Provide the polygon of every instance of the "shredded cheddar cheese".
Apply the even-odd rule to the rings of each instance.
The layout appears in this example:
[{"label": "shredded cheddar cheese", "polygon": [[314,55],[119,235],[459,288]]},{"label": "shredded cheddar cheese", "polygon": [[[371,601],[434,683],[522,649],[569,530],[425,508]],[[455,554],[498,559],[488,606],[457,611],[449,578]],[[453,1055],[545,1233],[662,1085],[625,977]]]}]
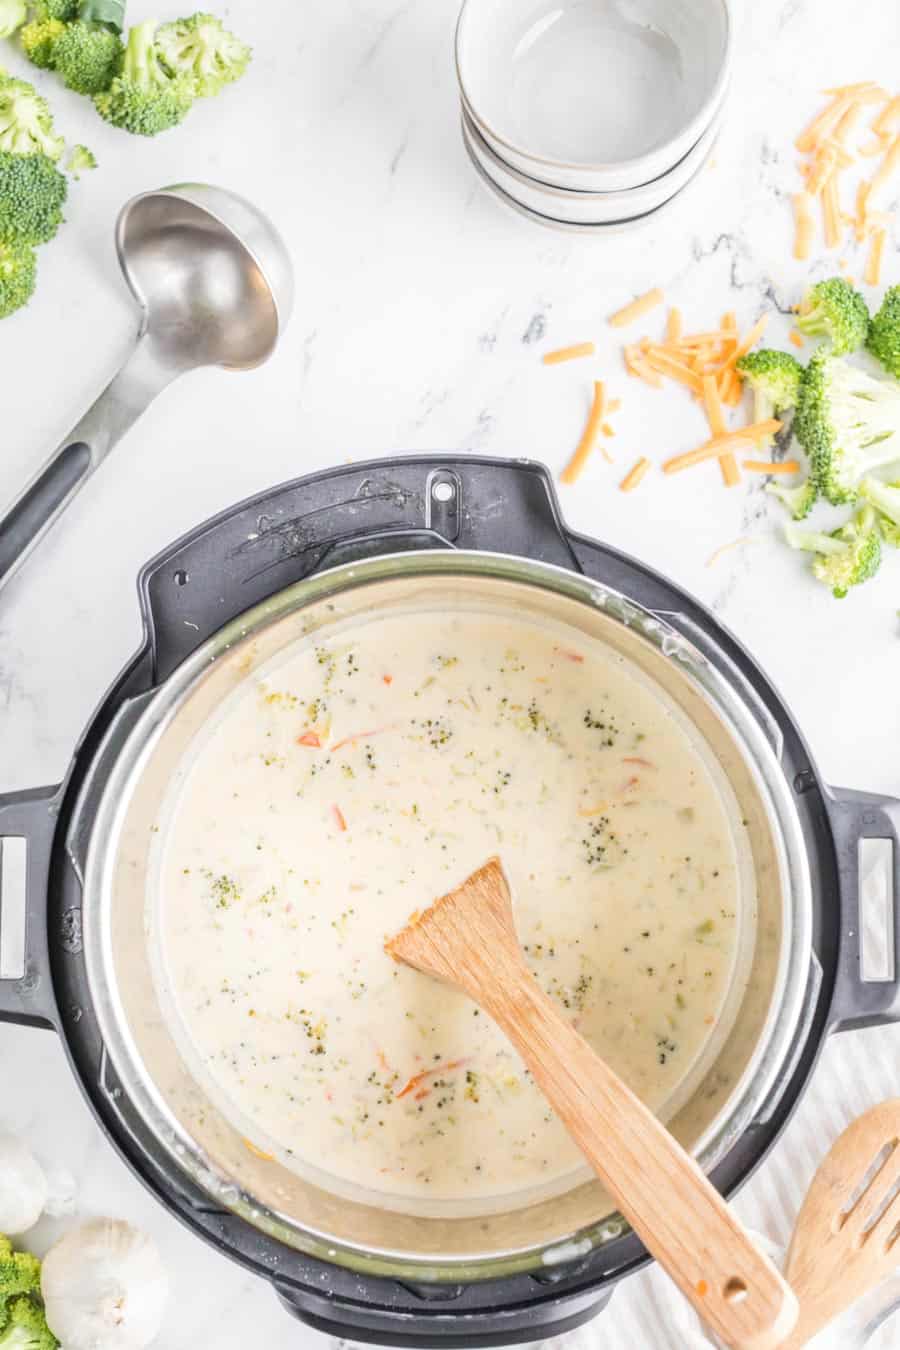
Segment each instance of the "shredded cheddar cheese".
[{"label": "shredded cheddar cheese", "polygon": [[[762,337],[770,316],[763,313],[742,335],[733,310],[722,315],[719,326],[686,333],[681,310],[672,306],[665,317],[663,337],[655,342],[648,334],[622,346],[622,356],[627,373],[658,389],[668,381],[684,387],[705,408],[711,438],[698,448],[668,460],[662,467],[668,475],[709,459],[717,459],[724,484],[731,487],[741,482],[741,472],[735,452],[755,444],[761,448],[782,424],[773,419],[729,430],[724,409],[740,404],[743,386],[736,364]],[[605,442],[616,434],[609,417],[620,408],[621,400],[607,398],[603,381],[595,381],[593,401],[581,439],[560,477],[567,485],[578,480],[594,448],[612,464]],[[652,466],[647,456],[639,458],[618,485],[624,493],[635,489]],[[651,301],[644,296],[634,304],[649,309]],[[767,466],[761,471],[778,473],[790,470]],[[651,293],[653,306],[662,299]],[[749,466],[763,462],[748,460]]]},{"label": "shredded cheddar cheese", "polygon": [[596,443],[599,431],[604,418],[604,408],[605,392],[603,380],[594,381],[594,397],[587,421],[580,442],[561,475],[561,481],[567,484],[572,484],[579,478]]},{"label": "shredded cheddar cheese", "polygon": [[839,94],[825,109],[816,116],[795,141],[795,148],[802,153],[813,151],[825,136],[830,135],[847,109],[858,95],[848,94]]},{"label": "shredded cheddar cheese", "polygon": [[[703,397],[708,420],[713,437],[723,436],[727,430],[721,403],[719,388],[715,375],[707,374],[702,377]],[[726,454],[720,458],[719,462],[723,480],[726,486],[735,486],[740,480],[740,473],[734,454]]]},{"label": "shredded cheddar cheese", "polygon": [[881,164],[871,180],[869,198],[874,197],[890,180],[900,166],[900,134],[892,142]]},{"label": "shredded cheddar cheese", "polygon": [[722,477],[725,486],[730,487],[737,486],[740,481],[740,471],[735,456],[731,453],[719,457],[719,464]]},{"label": "shredded cheddar cheese", "polygon": [[661,388],[663,383],[658,373],[650,369],[637,346],[625,346],[623,354],[626,367],[630,375],[640,378],[653,387]]},{"label": "shredded cheddar cheese", "polygon": [[876,102],[888,97],[885,91],[872,80],[826,89],[822,92],[831,97],[843,97],[847,96],[862,97],[868,95],[870,102],[873,97]]},{"label": "shredded cheddar cheese", "polygon": [[742,394],[742,385],[740,380],[737,376],[735,371],[731,371],[731,381],[726,396],[723,400],[727,406],[736,407],[740,402]]},{"label": "shredded cheddar cheese", "polygon": [[708,568],[714,566],[722,556],[740,546],[754,542],[750,537],[744,536],[723,545],[714,552],[707,561],[705,565]]},{"label": "shredded cheddar cheese", "polygon": [[839,146],[844,146],[849,136],[856,128],[862,117],[864,110],[864,104],[857,99],[848,107],[839,120],[834,131],[834,141]]},{"label": "shredded cheddar cheese", "polygon": [[667,375],[685,385],[694,392],[701,392],[700,376],[688,366],[674,357],[662,347],[650,346],[645,355],[646,362],[651,368],[661,374]]},{"label": "shredded cheddar cheese", "polygon": [[545,353],[542,359],[544,365],[555,365],[572,360],[595,355],[596,348],[594,342],[583,342]]},{"label": "shredded cheddar cheese", "polygon": [[748,471],[775,475],[782,474],[786,475],[799,473],[801,466],[797,460],[773,461],[743,460],[743,468]]},{"label": "shredded cheddar cheese", "polygon": [[628,326],[646,313],[664,302],[664,297],[660,288],[654,288],[614,313],[609,318],[608,323],[615,327],[623,327]]},{"label": "shredded cheddar cheese", "polygon": [[728,360],[727,364],[732,367],[740,357],[748,353],[763,335],[768,324],[769,318],[768,314],[763,314],[754,324],[741,341],[738,342]]},{"label": "shredded cheddar cheese", "polygon": [[761,437],[773,435],[781,429],[782,423],[775,419],[768,419],[711,439],[696,449],[674,457],[666,461],[663,466],[664,472],[668,474],[676,473],[708,460],[721,457],[746,444],[759,441]]},{"label": "shredded cheddar cheese", "polygon": [[274,1155],[261,1149],[257,1146],[248,1138],[244,1137],[242,1142],[248,1151],[259,1159],[266,1161],[275,1161]]},{"label": "shredded cheddar cheese", "polygon": [[[873,219],[872,203],[888,186],[900,168],[900,95],[893,95],[871,80],[825,90],[829,103],[815,115],[794,142],[803,157],[799,167],[804,189],[793,197],[795,224],[794,257],[805,261],[811,254],[816,229],[811,210],[812,199],[820,200],[823,240],[828,249],[840,248],[848,228],[858,244],[872,236],[867,273],[877,275],[881,254],[874,238],[881,224]],[[862,167],[866,159],[881,158],[873,175],[857,181],[855,209],[851,215],[841,207],[841,177],[848,170]],[[869,107],[883,103],[867,126],[867,142],[856,144],[856,135]]]},{"label": "shredded cheddar cheese", "polygon": [[855,156],[842,147],[843,146],[834,140],[831,140],[825,144],[827,148],[834,151],[836,158],[836,168],[842,169],[847,168],[855,163]]},{"label": "shredded cheddar cheese", "polygon": [[801,192],[794,195],[795,228],[794,257],[799,260],[805,260],[809,258],[811,250],[814,225],[811,209],[812,198],[808,192]]},{"label": "shredded cheddar cheese", "polygon": [[870,184],[865,181],[859,181],[857,192],[855,224],[855,236],[858,242],[866,238],[867,228],[868,199],[870,191]]},{"label": "shredded cheddar cheese", "polygon": [[806,178],[806,190],[812,196],[818,196],[823,190],[826,183],[831,179],[838,162],[837,150],[832,147],[827,147],[810,166]]},{"label": "shredded cheddar cheese", "polygon": [[645,477],[651,466],[650,460],[645,457],[641,457],[628,472],[619,485],[621,492],[629,492],[635,489]]},{"label": "shredded cheddar cheese", "polygon": [[874,230],[871,241],[869,255],[865,266],[864,279],[869,286],[876,286],[880,283],[882,260],[886,238],[886,230],[883,226]]},{"label": "shredded cheddar cheese", "polygon": [[837,182],[833,174],[826,180],[822,189],[821,198],[822,202],[825,242],[827,247],[834,248],[839,244],[841,236],[840,222],[840,214]]},{"label": "shredded cheddar cheese", "polygon": [[719,392],[715,376],[711,374],[705,374],[702,379],[702,386],[705,408],[712,435],[717,436],[723,435],[726,430],[726,426],[720,400]]},{"label": "shredded cheddar cheese", "polygon": [[879,137],[900,127],[900,96],[895,96],[885,106],[871,124],[872,131]]},{"label": "shredded cheddar cheese", "polygon": [[673,345],[673,349],[689,348],[696,348],[713,345],[725,341],[734,340],[734,331],[723,326],[721,329],[702,332],[694,334],[685,335],[678,344],[667,344]]}]

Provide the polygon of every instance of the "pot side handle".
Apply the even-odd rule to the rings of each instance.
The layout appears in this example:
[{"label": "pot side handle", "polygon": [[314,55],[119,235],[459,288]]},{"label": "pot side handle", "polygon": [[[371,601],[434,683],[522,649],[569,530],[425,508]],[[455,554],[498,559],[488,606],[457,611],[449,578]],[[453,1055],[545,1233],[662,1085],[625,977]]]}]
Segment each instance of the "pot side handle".
[{"label": "pot side handle", "polygon": [[52,845],[56,827],[60,788],[46,787],[15,794],[0,795],[0,1022],[56,1028],[58,1016],[50,972],[47,921],[48,880]]},{"label": "pot side handle", "polygon": [[[830,789],[826,802],[836,846],[840,886],[841,936],[836,984],[829,1017],[832,1030],[849,1029],[900,1020],[900,799],[843,789]],[[866,841],[884,841],[888,846],[889,866],[876,865],[872,876],[863,876],[860,858]],[[864,977],[864,956],[869,940],[885,943],[887,972],[881,977]],[[868,912],[863,891],[864,884],[875,900],[880,898],[884,908],[879,932],[878,916]]]}]

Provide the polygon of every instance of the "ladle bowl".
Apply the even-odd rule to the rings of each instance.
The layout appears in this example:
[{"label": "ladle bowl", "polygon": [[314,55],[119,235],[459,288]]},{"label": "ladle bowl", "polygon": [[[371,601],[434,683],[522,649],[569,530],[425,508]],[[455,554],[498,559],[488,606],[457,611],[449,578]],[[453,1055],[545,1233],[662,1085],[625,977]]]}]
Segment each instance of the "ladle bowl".
[{"label": "ladle bowl", "polygon": [[116,246],[123,275],[142,312],[135,345],[116,375],[0,520],[0,588],[13,574],[90,476],[152,400],[179,375],[202,366],[219,366],[228,370],[249,370],[268,360],[289,318],[293,300],[293,270],[285,245],[271,222],[247,200],[225,189],[199,184],[184,184],[138,195],[123,206],[116,226]]}]

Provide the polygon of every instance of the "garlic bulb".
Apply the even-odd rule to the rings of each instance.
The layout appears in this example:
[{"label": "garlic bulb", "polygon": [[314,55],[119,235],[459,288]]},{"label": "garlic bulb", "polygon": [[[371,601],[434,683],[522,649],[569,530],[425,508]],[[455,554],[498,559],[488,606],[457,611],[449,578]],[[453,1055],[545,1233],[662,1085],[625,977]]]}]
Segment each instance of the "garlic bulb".
[{"label": "garlic bulb", "polygon": [[48,1325],[67,1350],[141,1350],[153,1341],[161,1325],[168,1289],[167,1276],[154,1241],[124,1221],[98,1217],[67,1233],[49,1252],[42,1263],[41,1286]]},{"label": "garlic bulb", "polygon": [[45,1207],[48,1190],[45,1174],[27,1146],[16,1136],[0,1132],[0,1233],[15,1236],[25,1233],[36,1224]]}]

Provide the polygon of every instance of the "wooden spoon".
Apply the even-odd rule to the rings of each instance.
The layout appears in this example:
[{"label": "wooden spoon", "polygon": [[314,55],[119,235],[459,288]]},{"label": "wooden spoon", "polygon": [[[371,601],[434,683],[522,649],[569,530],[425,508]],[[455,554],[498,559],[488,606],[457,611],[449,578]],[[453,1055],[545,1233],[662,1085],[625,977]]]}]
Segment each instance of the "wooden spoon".
[{"label": "wooden spoon", "polygon": [[898,1268],[900,1258],[900,1099],[891,1100],[866,1112],[842,1133],[817,1171],[799,1213],[786,1264],[786,1274],[801,1304],[799,1318],[793,1334],[784,1342],[784,1350],[798,1350],[831,1321]]},{"label": "wooden spoon", "polygon": [[774,1350],[791,1330],[797,1318],[797,1301],[771,1262],[757,1248],[704,1174],[664,1127],[570,1025],[538,986],[525,961],[515,931],[509,889],[498,858],[492,858],[457,889],[441,898],[385,945],[389,954],[417,970],[456,985],[476,1000],[504,1031],[532,1073],[535,1080],[644,1243],[670,1275],[708,1326],[733,1350]]}]

